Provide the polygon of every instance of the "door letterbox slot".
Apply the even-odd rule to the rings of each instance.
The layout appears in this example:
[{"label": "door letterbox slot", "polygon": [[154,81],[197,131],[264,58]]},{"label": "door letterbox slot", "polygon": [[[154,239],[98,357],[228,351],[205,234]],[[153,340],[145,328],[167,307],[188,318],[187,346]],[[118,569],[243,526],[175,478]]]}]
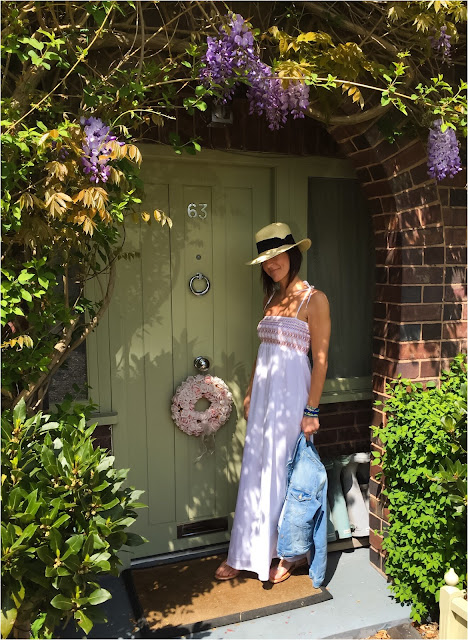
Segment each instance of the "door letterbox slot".
[{"label": "door letterbox slot", "polygon": [[222,517],[206,520],[193,522],[177,525],[177,539],[193,536],[197,536],[220,532],[228,530],[228,517]]}]

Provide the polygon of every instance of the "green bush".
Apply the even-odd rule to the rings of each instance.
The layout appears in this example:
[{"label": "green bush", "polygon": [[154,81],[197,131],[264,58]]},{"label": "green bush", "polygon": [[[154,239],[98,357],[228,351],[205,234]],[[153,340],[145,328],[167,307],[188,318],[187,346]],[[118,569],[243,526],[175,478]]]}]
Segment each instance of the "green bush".
[{"label": "green bush", "polygon": [[110,598],[111,594],[96,582],[101,574],[117,575],[120,561],[116,553],[125,545],[137,545],[145,541],[141,536],[125,531],[136,519],[135,508],[146,506],[137,501],[143,492],[121,487],[128,471],[113,469],[114,458],[101,448],[93,449],[91,436],[96,426],[86,426],[90,408],[72,408],[68,399],[53,417],[39,413],[27,419],[24,400],[2,418],[2,553],[2,636],[27,637],[32,623],[34,637],[50,637],[61,620],[65,625],[72,617],[87,635],[95,622],[105,622],[105,618],[96,606]]},{"label": "green bush", "polygon": [[411,605],[411,617],[418,622],[429,616],[433,619],[438,615],[439,588],[444,584],[443,575],[450,567],[454,568],[462,582],[466,584],[466,507],[467,503],[466,426],[466,356],[460,355],[455,358],[449,371],[441,373],[440,386],[429,382],[424,390],[423,384],[400,378],[387,387],[387,392],[390,396],[383,409],[387,414],[387,426],[372,428],[383,444],[384,452],[382,457],[375,451],[376,463],[381,464],[385,479],[383,493],[387,496],[389,509],[389,528],[384,533],[383,549],[386,553],[386,572],[391,581],[390,588],[397,600]]}]

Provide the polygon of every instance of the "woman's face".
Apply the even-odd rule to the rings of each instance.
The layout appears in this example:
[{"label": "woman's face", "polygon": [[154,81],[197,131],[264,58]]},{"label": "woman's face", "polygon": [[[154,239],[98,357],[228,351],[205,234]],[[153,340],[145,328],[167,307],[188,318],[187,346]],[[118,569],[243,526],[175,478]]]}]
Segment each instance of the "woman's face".
[{"label": "woman's face", "polygon": [[270,276],[275,283],[279,282],[285,278],[289,274],[290,266],[290,261],[289,256],[287,252],[283,252],[274,257],[269,259],[262,263],[262,267],[266,274]]}]

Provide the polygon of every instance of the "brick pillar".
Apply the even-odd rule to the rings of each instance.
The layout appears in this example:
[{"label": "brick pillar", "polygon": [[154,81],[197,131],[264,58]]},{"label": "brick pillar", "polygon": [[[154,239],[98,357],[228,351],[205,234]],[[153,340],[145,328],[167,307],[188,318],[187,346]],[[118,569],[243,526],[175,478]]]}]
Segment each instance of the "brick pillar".
[{"label": "brick pillar", "polygon": [[[465,190],[466,172],[439,185],[427,176],[426,151],[421,141],[405,137],[392,144],[385,140],[377,125],[364,123],[355,127],[343,126],[331,128],[330,132],[356,168],[372,216],[376,250],[376,295],[374,307],[374,337],[373,382],[374,399],[385,402],[385,384],[399,375],[421,381],[437,378],[442,368],[447,367],[452,357],[461,351],[466,351],[466,235]],[[383,573],[385,568],[381,545],[388,522],[388,512],[381,496],[382,483],[375,477],[382,469],[373,466],[371,473],[370,491],[371,563]],[[373,425],[383,425],[384,414],[376,409],[373,414]],[[381,442],[373,439],[372,448],[381,451]]]}]

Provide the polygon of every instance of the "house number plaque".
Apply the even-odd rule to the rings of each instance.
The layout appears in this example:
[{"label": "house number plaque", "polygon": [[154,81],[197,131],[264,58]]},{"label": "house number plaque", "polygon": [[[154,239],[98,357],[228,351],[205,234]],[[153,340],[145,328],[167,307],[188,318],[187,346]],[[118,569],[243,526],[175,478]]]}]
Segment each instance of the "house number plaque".
[{"label": "house number plaque", "polygon": [[204,220],[207,216],[207,211],[208,203],[190,203],[187,208],[187,213],[188,217],[193,218],[197,217]]}]

